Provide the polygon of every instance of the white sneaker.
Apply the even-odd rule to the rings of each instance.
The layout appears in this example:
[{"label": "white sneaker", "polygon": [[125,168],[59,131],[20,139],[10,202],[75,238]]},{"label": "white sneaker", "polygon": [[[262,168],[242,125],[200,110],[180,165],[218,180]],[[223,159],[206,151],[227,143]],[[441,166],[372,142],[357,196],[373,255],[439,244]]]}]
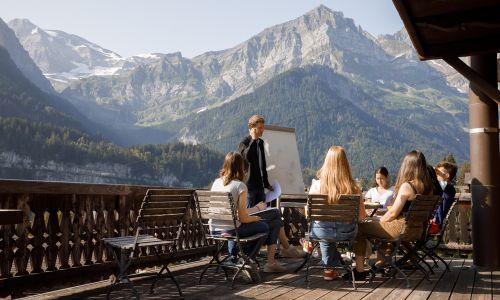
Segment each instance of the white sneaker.
[{"label": "white sneaker", "polygon": [[288,270],[278,262],[276,261],[272,263],[266,263],[264,267],[263,272],[268,273],[278,273],[287,272]]},{"label": "white sneaker", "polygon": [[304,253],[303,251],[299,251],[295,246],[290,245],[288,248],[285,248],[281,249],[280,254],[282,257],[289,258],[302,258],[304,257]]}]

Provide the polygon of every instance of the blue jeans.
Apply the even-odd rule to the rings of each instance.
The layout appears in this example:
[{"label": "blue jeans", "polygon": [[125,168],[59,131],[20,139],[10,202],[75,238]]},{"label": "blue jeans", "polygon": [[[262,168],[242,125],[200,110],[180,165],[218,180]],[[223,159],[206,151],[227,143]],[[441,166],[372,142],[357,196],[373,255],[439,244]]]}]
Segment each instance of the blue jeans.
[{"label": "blue jeans", "polygon": [[[269,234],[270,230],[268,224],[263,221],[258,221],[256,222],[246,223],[242,223],[237,229],[239,237],[242,238],[248,237],[256,234],[263,233]],[[257,239],[257,241],[245,243],[243,247],[244,253],[249,256],[253,253],[255,256],[254,250],[256,250],[256,247],[260,247],[261,243]],[[238,250],[235,241],[229,239],[228,244],[228,255],[236,257]],[[223,233],[216,231],[211,231],[211,234],[217,235]],[[235,230],[230,230],[226,233],[235,234]],[[250,258],[255,258],[254,256]]]},{"label": "blue jeans", "polygon": [[[264,245],[271,245],[276,243],[279,235],[280,228],[284,226],[281,218],[281,214],[279,210],[276,210],[276,215],[269,219],[263,219],[262,221],[267,223],[269,227],[269,233],[268,238],[264,241]],[[247,208],[253,207],[260,202],[265,201],[265,193],[263,188],[261,189],[249,189],[247,199]]]},{"label": "blue jeans", "polygon": [[332,267],[340,264],[340,256],[336,248],[336,241],[353,240],[357,233],[357,224],[349,224],[326,221],[321,221],[311,223],[311,238],[314,240],[325,240],[320,242],[320,247],[322,255],[322,262],[327,267]]}]

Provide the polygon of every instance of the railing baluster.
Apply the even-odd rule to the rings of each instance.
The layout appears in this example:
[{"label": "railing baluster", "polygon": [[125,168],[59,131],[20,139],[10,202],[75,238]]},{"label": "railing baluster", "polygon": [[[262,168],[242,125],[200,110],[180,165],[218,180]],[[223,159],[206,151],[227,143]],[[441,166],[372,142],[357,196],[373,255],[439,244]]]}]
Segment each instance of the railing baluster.
[{"label": "railing baluster", "polygon": [[72,205],[71,204],[73,215],[74,213],[72,224],[72,240],[73,244],[71,252],[72,263],[73,267],[81,267],[82,251],[82,245],[81,241],[82,235],[82,227],[83,217],[81,212],[84,206],[84,200],[80,197],[73,193],[71,201]]},{"label": "railing baluster", "polygon": [[60,230],[61,232],[59,252],[60,269],[66,269],[70,267],[69,262],[70,244],[69,246],[70,236],[70,210],[71,204],[70,197],[65,196],[61,204],[61,215]]}]

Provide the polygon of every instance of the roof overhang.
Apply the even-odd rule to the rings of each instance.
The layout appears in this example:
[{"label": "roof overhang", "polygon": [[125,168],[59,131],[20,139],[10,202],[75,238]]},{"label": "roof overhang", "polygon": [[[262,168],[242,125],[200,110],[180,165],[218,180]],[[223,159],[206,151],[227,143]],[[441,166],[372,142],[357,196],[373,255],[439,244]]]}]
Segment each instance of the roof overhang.
[{"label": "roof overhang", "polygon": [[458,57],[500,52],[500,0],[392,0],[405,26],[420,60],[443,59],[454,68],[473,83],[479,86],[481,90],[496,102],[500,104],[500,93],[497,87],[487,82],[478,74],[458,58]]},{"label": "roof overhang", "polygon": [[467,56],[486,53],[500,52],[500,1],[496,0],[392,0],[400,15],[420,59],[423,60],[441,58],[448,56]]}]

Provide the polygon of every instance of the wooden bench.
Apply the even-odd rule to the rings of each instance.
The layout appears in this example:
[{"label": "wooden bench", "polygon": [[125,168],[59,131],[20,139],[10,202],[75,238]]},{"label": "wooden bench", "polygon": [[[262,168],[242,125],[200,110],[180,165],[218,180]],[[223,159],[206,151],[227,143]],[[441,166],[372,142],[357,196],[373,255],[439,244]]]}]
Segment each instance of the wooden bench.
[{"label": "wooden bench", "polygon": [[[192,202],[193,196],[192,191],[186,190],[158,189],[149,189],[146,193],[137,217],[137,227],[135,236],[128,236],[104,238],[103,242],[112,254],[118,266],[118,271],[115,282],[113,282],[107,294],[108,299],[111,292],[118,284],[129,284],[131,287],[137,299],[139,299],[139,295],[129,277],[129,269],[134,254],[138,253],[138,249],[144,249],[154,253],[158,261],[162,266],[151,285],[150,290],[152,294],[156,282],[162,277],[167,277],[171,279],[176,286],[180,296],[182,297],[182,292],[176,280],[169,270],[168,265],[175,256],[177,251],[177,243],[181,235],[183,224]],[[154,231],[167,226],[176,228],[176,236],[170,237],[159,236]]]}]

